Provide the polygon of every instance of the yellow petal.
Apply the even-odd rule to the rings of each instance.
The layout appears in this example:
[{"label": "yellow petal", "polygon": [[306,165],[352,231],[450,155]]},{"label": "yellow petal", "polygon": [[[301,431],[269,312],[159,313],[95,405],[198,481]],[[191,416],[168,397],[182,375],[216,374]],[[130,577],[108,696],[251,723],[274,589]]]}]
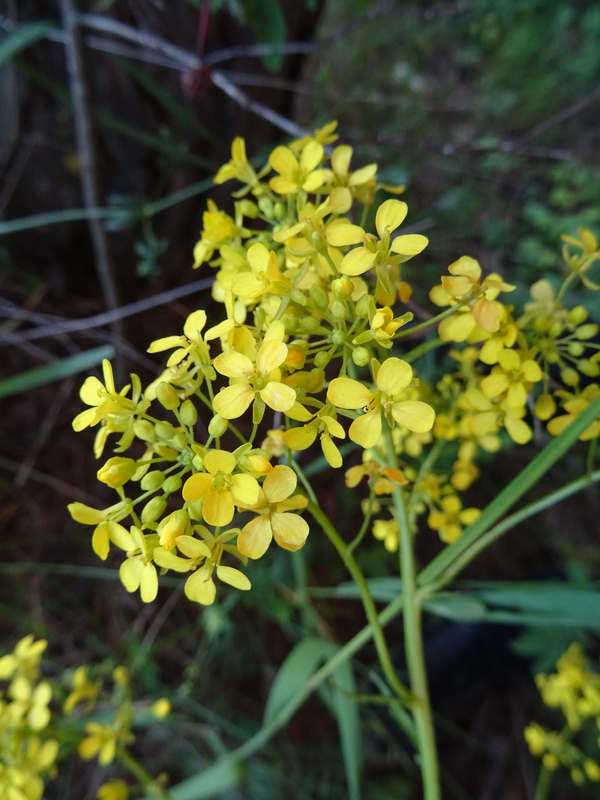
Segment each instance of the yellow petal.
[{"label": "yellow petal", "polygon": [[239,383],[222,389],[214,398],[213,406],[216,412],[226,419],[234,419],[243,415],[254,399],[255,393],[251,386],[247,383]]},{"label": "yellow petal", "polygon": [[215,449],[215,450],[208,451],[204,457],[204,465],[208,472],[214,475],[218,472],[222,472],[226,474],[231,474],[235,468],[236,464],[236,458],[232,453],[223,450]]},{"label": "yellow petal", "polygon": [[226,489],[220,489],[213,488],[206,495],[202,509],[202,514],[205,521],[209,524],[215,526],[221,526],[228,525],[233,518],[234,512],[234,503],[230,491]]},{"label": "yellow petal", "polygon": [[435,413],[432,407],[421,401],[401,401],[393,404],[391,412],[395,422],[411,431],[421,433],[431,430],[435,419]]},{"label": "yellow petal", "polygon": [[260,392],[260,396],[269,407],[274,410],[284,412],[292,408],[296,400],[296,394],[295,390],[285,384],[275,381],[270,381]]},{"label": "yellow petal", "polygon": [[119,577],[126,590],[131,593],[136,591],[140,585],[141,575],[143,568],[143,563],[137,558],[130,558],[122,563],[119,570]]},{"label": "yellow petal", "polygon": [[237,541],[237,547],[241,554],[253,559],[258,559],[267,551],[272,539],[272,530],[270,521],[268,516],[264,515],[259,515],[244,526],[239,535]]},{"label": "yellow petal", "polygon": [[481,298],[473,308],[473,316],[477,325],[487,332],[495,332],[499,330],[500,324],[500,316],[498,304],[494,301]]},{"label": "yellow petal", "polygon": [[202,309],[191,313],[187,318],[183,328],[185,336],[192,341],[196,341],[201,339],[201,333],[206,324],[207,318],[206,312]]},{"label": "yellow petal", "polygon": [[402,224],[408,212],[408,207],[405,202],[392,199],[384,201],[377,210],[375,223],[377,232],[381,238],[391,233]]},{"label": "yellow petal", "polygon": [[274,149],[269,158],[270,166],[277,172],[284,175],[296,174],[298,169],[298,162],[295,156],[290,149],[284,146],[279,146]]},{"label": "yellow petal", "polygon": [[350,276],[357,276],[363,274],[371,268],[375,260],[376,254],[372,252],[365,247],[357,247],[345,255],[339,267],[339,271],[343,274]]},{"label": "yellow petal", "polygon": [[82,385],[79,394],[80,398],[88,405],[99,405],[105,398],[106,393],[103,384],[94,376],[88,376]]},{"label": "yellow petal", "polygon": [[234,350],[230,350],[225,353],[222,353],[213,360],[213,364],[216,370],[221,374],[231,378],[238,378],[242,377],[251,378],[255,373],[255,369],[253,363],[247,356]]},{"label": "yellow petal", "polygon": [[332,380],[328,388],[327,395],[327,400],[331,403],[339,408],[352,409],[357,409],[367,406],[373,399],[375,395],[372,391],[362,384],[352,379],[344,377],[340,377]]},{"label": "yellow petal", "polygon": [[158,578],[156,569],[153,564],[146,563],[143,567],[140,578],[140,593],[142,601],[147,603],[155,601],[158,591]]},{"label": "yellow petal", "polygon": [[300,159],[300,167],[305,172],[310,172],[314,170],[322,160],[324,152],[323,147],[319,142],[312,140],[305,147],[302,152]]},{"label": "yellow petal", "polygon": [[183,486],[182,493],[183,499],[188,502],[193,502],[203,497],[212,487],[213,476],[208,473],[196,473],[187,479]]},{"label": "yellow petal", "polygon": [[384,393],[392,397],[405,390],[412,380],[413,374],[413,370],[407,362],[395,357],[390,357],[383,362],[377,374],[377,387]]},{"label": "yellow petal", "polygon": [[460,275],[468,277],[473,284],[475,284],[479,282],[481,275],[481,268],[478,262],[470,256],[462,256],[448,267],[448,271],[453,275]]},{"label": "yellow petal", "polygon": [[282,341],[275,339],[269,339],[262,344],[258,352],[256,360],[256,367],[258,372],[262,374],[266,374],[274,370],[283,364],[287,356],[288,350],[286,345]]},{"label": "yellow petal", "polygon": [[337,469],[342,466],[343,460],[340,451],[329,435],[322,435],[321,440],[321,446],[325,457],[330,466]]},{"label": "yellow petal", "polygon": [[214,602],[216,595],[216,588],[209,571],[208,567],[202,567],[194,572],[187,580],[184,589],[185,596],[192,601],[200,603],[204,605],[210,605]]},{"label": "yellow petal", "polygon": [[327,228],[326,234],[328,243],[336,247],[342,247],[360,243],[365,241],[366,234],[364,230],[357,225],[344,222],[330,224]]},{"label": "yellow petal", "polygon": [[349,435],[350,439],[364,448],[367,449],[375,446],[381,435],[382,427],[380,406],[377,407],[352,422],[349,431]]},{"label": "yellow petal", "polygon": [[176,543],[179,551],[189,558],[198,561],[204,558],[211,558],[211,551],[206,543],[194,537],[186,535],[183,535],[178,538]]},{"label": "yellow petal", "polygon": [[263,484],[263,490],[267,499],[270,504],[275,504],[280,502],[289,497],[295,491],[297,484],[297,477],[293,469],[285,465],[276,465],[266,477]]},{"label": "yellow petal", "polygon": [[284,513],[273,513],[271,519],[272,529],[275,540],[279,546],[287,550],[296,551],[304,545],[309,532],[309,527],[307,522],[302,518],[296,514]]},{"label": "yellow petal", "polygon": [[250,475],[246,474],[238,474],[232,476],[230,489],[233,500],[236,505],[249,506],[253,506],[258,502],[260,488],[256,479]]},{"label": "yellow petal", "polygon": [[427,246],[429,242],[428,238],[419,234],[408,234],[395,237],[391,244],[390,249],[397,254],[412,256],[421,253]]},{"label": "yellow petal", "polygon": [[306,425],[289,429],[283,433],[283,440],[288,447],[293,450],[304,450],[311,446],[314,442],[317,435],[317,425]]},{"label": "yellow petal", "polygon": [[250,580],[241,571],[231,567],[218,565],[216,569],[217,577],[222,581],[240,590],[249,590],[251,586]]}]

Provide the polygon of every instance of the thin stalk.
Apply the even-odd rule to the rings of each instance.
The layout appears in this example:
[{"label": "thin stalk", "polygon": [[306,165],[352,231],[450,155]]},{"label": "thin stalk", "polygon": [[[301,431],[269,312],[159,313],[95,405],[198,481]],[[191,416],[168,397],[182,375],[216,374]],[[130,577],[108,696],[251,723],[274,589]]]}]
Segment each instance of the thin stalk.
[{"label": "thin stalk", "polygon": [[351,575],[359,590],[367,618],[372,628],[374,642],[383,672],[390,685],[401,701],[408,706],[413,706],[414,700],[409,691],[399,679],[393,664],[382,628],[378,621],[377,610],[365,577],[351,551],[327,516],[317,503],[310,501],[307,508],[331,541]]},{"label": "thin stalk", "polygon": [[449,583],[470,563],[481,553],[504,534],[528,518],[552,506],[579,491],[586,489],[593,483],[600,480],[600,469],[591,474],[578,479],[545,496],[510,515],[479,538],[450,565],[435,584],[428,583],[426,588],[427,592],[438,591]]},{"label": "thin stalk", "polygon": [[[421,601],[417,587],[413,542],[402,487],[396,487],[392,494],[394,514],[399,531],[399,556],[403,599],[404,643],[413,703],[411,709],[415,721],[422,779],[424,800],[441,800],[438,759],[429,694],[423,646]],[[397,468],[391,431],[388,427],[385,432],[387,459],[390,467]]]},{"label": "thin stalk", "polygon": [[[223,776],[223,783],[221,788],[225,789],[238,781],[237,765],[261,749],[289,720],[313,692],[319,688],[340,666],[353,656],[373,638],[374,630],[370,622],[321,667],[312,676],[266,725],[262,727],[248,740],[199,774],[172,788],[169,793],[170,800],[198,800],[205,797],[214,796],[214,792],[203,791],[203,786],[214,785],[215,778]],[[402,608],[402,597],[398,596],[374,620],[380,630],[399,614]],[[149,795],[142,800],[151,800]]]}]

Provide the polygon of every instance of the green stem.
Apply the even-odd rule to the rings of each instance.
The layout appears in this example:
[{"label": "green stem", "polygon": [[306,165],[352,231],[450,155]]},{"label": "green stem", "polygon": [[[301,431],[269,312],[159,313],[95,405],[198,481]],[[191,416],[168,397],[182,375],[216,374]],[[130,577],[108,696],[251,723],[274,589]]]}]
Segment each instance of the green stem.
[{"label": "green stem", "polygon": [[334,546],[358,587],[365,612],[373,632],[373,639],[381,666],[387,680],[399,699],[405,704],[411,706],[414,701],[410,693],[397,676],[382,628],[378,621],[377,610],[365,577],[351,551],[329,519],[316,502],[309,502],[307,509],[320,525]]},{"label": "green stem", "polygon": [[534,800],[547,800],[548,795],[553,775],[553,770],[549,769],[543,765],[542,765],[539,772],[538,779],[535,790]]},{"label": "green stem", "polygon": [[117,758],[124,768],[128,770],[138,780],[149,797],[158,798],[162,800],[169,800],[169,795],[166,790],[149,775],[141,764],[126,750],[120,750],[117,754]]},{"label": "green stem", "polygon": [[[422,780],[424,800],[441,800],[437,750],[429,694],[423,644],[421,600],[416,582],[416,570],[413,546],[413,538],[410,527],[402,487],[396,487],[392,494],[394,514],[399,530],[399,555],[404,609],[403,613],[404,627],[404,643],[413,703],[411,709],[415,722]],[[385,434],[388,465],[393,468],[397,468],[394,448],[390,429],[386,426]]]},{"label": "green stem", "polygon": [[427,593],[431,591],[438,591],[449,583],[482,552],[505,533],[532,516],[560,502],[576,492],[586,489],[593,483],[600,480],[600,469],[589,475],[578,479],[530,504],[511,515],[489,530],[472,544],[469,548],[459,555],[454,562],[447,567],[439,579],[434,583],[429,582],[426,587]]},{"label": "green stem", "polygon": [[[374,637],[374,629],[369,623],[319,669],[312,676],[270,721],[240,746],[197,775],[175,786],[169,793],[170,800],[197,800],[214,796],[215,786],[221,789],[226,789],[239,781],[238,764],[259,750],[283,727],[312,693],[316,690],[344,663],[353,656]],[[380,629],[396,618],[402,608],[402,597],[399,596],[376,617],[376,625]],[[142,800],[151,800],[149,795]]]}]

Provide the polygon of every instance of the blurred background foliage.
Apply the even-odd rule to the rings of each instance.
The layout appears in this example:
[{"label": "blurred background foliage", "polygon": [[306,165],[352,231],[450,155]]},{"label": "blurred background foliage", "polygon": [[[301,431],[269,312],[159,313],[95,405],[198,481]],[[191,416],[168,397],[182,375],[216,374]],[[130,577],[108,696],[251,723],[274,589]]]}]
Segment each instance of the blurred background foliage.
[{"label": "blurred background foliage", "polygon": [[[19,375],[17,383],[4,383],[0,437],[0,630],[2,650],[28,631],[50,638],[51,669],[89,661],[130,662],[142,694],[171,697],[175,710],[167,735],[152,731],[145,745],[152,765],[180,781],[247,739],[258,728],[272,679],[291,647],[310,633],[343,643],[365,624],[355,600],[312,595],[307,587],[336,585],[347,578],[317,534],[293,559],[280,551],[252,568],[253,591],[243,598],[232,592],[206,611],[182,601],[180,588],[166,581],[156,605],[143,607],[118,584],[115,568],[96,562],[87,533],[69,519],[64,508],[73,498],[100,507],[111,499],[96,481],[91,449],[71,431],[81,374],[111,349],[145,381],[156,376],[160,366],[144,353],[149,340],[178,331],[191,308],[211,305],[206,271],[193,275],[191,254],[208,196],[227,208],[227,187],[213,187],[211,176],[226,159],[234,135],[245,136],[249,155],[258,159],[286,137],[286,120],[309,130],[337,118],[342,141],[355,147],[354,165],[378,161],[384,181],[405,184],[411,230],[429,235],[431,244],[415,269],[415,311],[427,306],[427,290],[451,262],[466,252],[507,280],[525,285],[560,273],[560,234],[584,226],[600,234],[600,6],[592,0],[460,0],[449,2],[329,0],[79,0],[78,11],[89,15],[81,30],[95,158],[98,206],[83,203],[81,183],[85,167],[73,133],[77,109],[65,60],[64,4],[50,0],[0,0],[0,381]],[[527,797],[536,776],[520,733],[537,708],[529,665],[549,667],[548,654],[556,655],[578,631],[434,622],[430,626],[430,667],[444,762],[445,798]],[[346,790],[334,716],[314,697],[279,737],[245,765],[238,788],[218,794],[226,800],[279,798],[345,798]],[[494,547],[469,572],[470,577],[505,580],[564,576],[581,585],[598,575],[597,498],[581,496],[513,534],[510,548]],[[373,800],[414,796],[416,773],[400,730],[383,708],[365,703],[361,713],[366,796]],[[118,305],[139,304],[109,325],[98,275],[98,258],[88,227],[90,217],[102,221]],[[323,481],[319,499],[341,528],[352,530],[357,501],[338,475]],[[490,498],[530,458],[526,450],[490,463],[478,503]],[[75,772],[48,791],[47,798],[93,797],[98,774]],[[373,576],[390,574],[395,562],[378,544],[365,552],[365,567]],[[368,647],[356,661],[360,693],[379,691]],[[554,472],[556,486],[582,472],[582,458],[573,452]],[[440,544],[424,535],[422,559],[436,552]],[[572,797],[572,787],[558,783],[554,798]],[[224,92],[219,75],[238,92]]]}]

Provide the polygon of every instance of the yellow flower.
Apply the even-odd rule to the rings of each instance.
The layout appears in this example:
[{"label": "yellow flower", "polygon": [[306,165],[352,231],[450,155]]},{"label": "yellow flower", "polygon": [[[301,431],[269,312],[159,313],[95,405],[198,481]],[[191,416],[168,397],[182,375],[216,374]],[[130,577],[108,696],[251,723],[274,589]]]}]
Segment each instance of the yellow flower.
[{"label": "yellow flower", "polygon": [[449,341],[465,341],[477,326],[483,330],[492,333],[499,330],[501,317],[501,305],[494,300],[501,291],[513,291],[515,286],[505,283],[497,274],[491,274],[481,282],[481,267],[477,261],[469,256],[463,256],[447,268],[452,277],[442,276],[441,286],[435,286],[430,292],[430,298],[435,305],[442,307],[459,303],[463,304],[455,314],[441,321],[438,329],[440,337]]},{"label": "yellow flower", "polygon": [[270,187],[279,194],[284,195],[296,193],[300,190],[310,193],[316,192],[322,185],[325,179],[325,170],[317,169],[323,158],[324,153],[323,146],[312,139],[303,146],[299,160],[290,148],[283,146],[277,147],[271,154],[269,160],[270,165],[279,175],[273,178],[269,182]]},{"label": "yellow flower", "polygon": [[292,496],[297,484],[297,477],[292,469],[284,465],[277,465],[265,478],[259,499],[249,510],[257,512],[258,516],[245,525],[238,536],[237,547],[241,554],[253,559],[260,558],[266,551],[273,538],[283,548],[294,551],[303,546],[309,531],[309,527],[305,520],[289,511],[305,508],[308,501],[301,495]]},{"label": "yellow flower", "polygon": [[10,679],[15,673],[19,673],[32,680],[38,676],[40,667],[41,657],[47,646],[47,640],[35,640],[33,634],[28,634],[17,643],[12,653],[5,655],[0,658],[0,680]]},{"label": "yellow flower", "polygon": [[235,505],[252,505],[257,502],[260,488],[256,479],[250,475],[242,473],[233,474],[237,464],[235,455],[223,450],[213,450],[207,452],[203,459],[206,472],[197,473],[188,478],[183,487],[183,497],[186,502],[194,502],[203,498],[202,511],[203,519],[209,524],[217,527],[228,525],[234,517]]},{"label": "yellow flower", "polygon": [[560,237],[568,244],[572,245],[581,251],[581,254],[576,254],[572,255],[566,245],[563,249],[563,258],[572,271],[578,274],[586,287],[595,291],[600,289],[600,285],[595,283],[588,278],[586,274],[595,262],[600,260],[600,247],[597,237],[590,231],[581,227],[576,230],[580,238],[564,235]]},{"label": "yellow flower", "polygon": [[287,358],[288,348],[282,340],[283,334],[283,325],[273,323],[267,332],[263,342],[256,355],[255,364],[247,356],[234,350],[230,350],[218,356],[214,361],[215,370],[231,379],[231,385],[224,388],[214,397],[214,410],[226,419],[234,419],[241,416],[257,398],[274,410],[283,412],[287,411],[293,406],[296,399],[296,391],[281,382],[281,367]]},{"label": "yellow flower", "polygon": [[89,713],[94,707],[102,686],[101,682],[97,681],[93,683],[88,679],[89,668],[86,666],[80,666],[75,671],[72,681],[72,689],[65,701],[63,707],[65,714],[71,714],[76,705],[82,702],[87,702],[85,712]]},{"label": "yellow flower", "polygon": [[231,285],[233,293],[237,296],[247,305],[253,304],[267,293],[282,296],[288,295],[291,287],[289,280],[280,272],[276,253],[268,250],[262,243],[256,243],[248,249],[246,256],[250,271],[238,271],[233,277]]},{"label": "yellow flower", "polygon": [[432,428],[435,414],[430,405],[418,400],[402,400],[403,394],[413,379],[413,371],[408,363],[396,357],[390,357],[380,366],[375,381],[377,390],[373,391],[357,381],[344,377],[336,378],[331,381],[327,394],[328,401],[339,408],[350,409],[364,408],[366,413],[353,421],[349,430],[349,437],[364,448],[374,447],[381,436],[382,428],[382,411],[391,428],[396,424],[415,432],[426,432]]},{"label": "yellow flower", "polygon": [[390,252],[401,256],[400,260],[406,260],[421,252],[428,244],[427,237],[417,234],[400,235],[392,239],[391,234],[404,220],[408,211],[407,203],[390,198],[380,205],[376,214],[375,225],[378,237],[367,233],[360,227],[345,221],[330,225],[327,230],[327,241],[336,247],[342,247],[357,244],[362,245],[349,251],[344,257],[339,268],[342,274],[353,276],[361,275],[373,267],[385,263],[390,256]]},{"label": "yellow flower", "polygon": [[97,800],[128,800],[129,796],[129,788],[125,782],[119,779],[115,779],[105,783],[99,788],[96,796]]},{"label": "yellow flower", "polygon": [[[577,394],[563,392],[559,393],[565,398],[562,403],[564,411],[568,413],[556,417],[548,422],[547,429],[553,436],[557,436],[570,425],[573,420],[578,416],[597,398],[600,393],[600,387],[596,384],[590,384]],[[600,418],[597,418],[578,438],[583,441],[588,441],[600,436]]]},{"label": "yellow flower", "polygon": [[121,731],[114,727],[93,722],[86,723],[86,731],[88,735],[80,742],[78,749],[79,754],[82,759],[88,760],[97,756],[100,764],[104,766],[109,764],[114,760],[118,744],[125,739],[130,738],[125,732]]},{"label": "yellow flower", "polygon": [[476,508],[471,508],[463,509],[461,501],[459,497],[455,495],[448,495],[440,499],[440,509],[431,513],[428,519],[428,525],[433,529],[437,531],[442,541],[449,543],[455,541],[460,535],[464,526],[470,525],[480,515],[481,511]]},{"label": "yellow flower", "polygon": [[247,159],[245,143],[244,139],[240,137],[236,137],[232,142],[231,155],[231,160],[220,168],[215,177],[213,182],[220,184],[232,179],[236,179],[247,186],[243,189],[231,194],[235,197],[241,197],[252,189],[257,196],[262,193],[259,178],[254,169]]},{"label": "yellow flower", "polygon": [[286,445],[293,450],[304,450],[310,447],[319,434],[322,449],[326,459],[332,468],[339,468],[342,464],[342,457],[336,445],[332,440],[332,436],[339,438],[345,438],[345,431],[339,422],[330,414],[321,412],[305,425],[292,428],[283,433],[283,439]]},{"label": "yellow flower", "polygon": [[215,572],[219,579],[240,590],[248,590],[252,587],[249,580],[240,570],[219,564],[224,549],[237,555],[237,549],[225,543],[239,531],[233,530],[215,536],[202,526],[198,526],[195,530],[201,534],[203,540],[187,535],[180,536],[176,541],[177,548],[182,555],[158,549],[155,554],[156,563],[161,567],[179,572],[193,571],[184,586],[184,593],[189,600],[206,605],[212,604],[216,596],[216,587],[212,576]]},{"label": "yellow flower", "polygon": [[32,730],[39,731],[45,728],[50,720],[50,712],[48,705],[52,697],[52,690],[50,685],[47,681],[43,681],[36,685],[29,681],[24,675],[20,674],[12,681],[7,694],[13,699],[12,710],[19,719],[26,718],[28,725]]},{"label": "yellow flower", "polygon": [[384,467],[376,460],[370,459],[365,461],[361,465],[357,465],[348,469],[345,474],[345,484],[350,488],[354,488],[359,484],[363,477],[368,477],[369,484],[376,495],[391,494],[396,486],[405,485],[409,482],[398,468]]},{"label": "yellow flower", "polygon": [[241,229],[229,215],[218,209],[213,200],[209,199],[207,203],[207,209],[203,215],[203,229],[201,238],[194,248],[194,260],[193,269],[197,268],[203,263],[211,258],[215,250],[241,233]]},{"label": "yellow flower", "polygon": [[373,537],[383,542],[385,549],[389,552],[395,552],[398,548],[398,526],[395,519],[379,519],[374,521],[372,531]]},{"label": "yellow flower", "polygon": [[537,362],[532,359],[525,358],[525,354],[511,349],[503,349],[498,356],[498,366],[493,367],[492,372],[481,380],[481,390],[487,398],[505,398],[508,406],[512,408],[524,407],[527,402],[527,396],[533,385],[543,379],[543,373]]},{"label": "yellow flower", "polygon": [[159,541],[158,535],[154,534],[145,535],[138,527],[131,526],[128,545],[127,560],[122,563],[119,572],[120,579],[127,591],[131,593],[140,590],[142,602],[151,602],[156,598],[158,591],[158,578],[156,569],[153,562],[153,551],[158,547]]}]

